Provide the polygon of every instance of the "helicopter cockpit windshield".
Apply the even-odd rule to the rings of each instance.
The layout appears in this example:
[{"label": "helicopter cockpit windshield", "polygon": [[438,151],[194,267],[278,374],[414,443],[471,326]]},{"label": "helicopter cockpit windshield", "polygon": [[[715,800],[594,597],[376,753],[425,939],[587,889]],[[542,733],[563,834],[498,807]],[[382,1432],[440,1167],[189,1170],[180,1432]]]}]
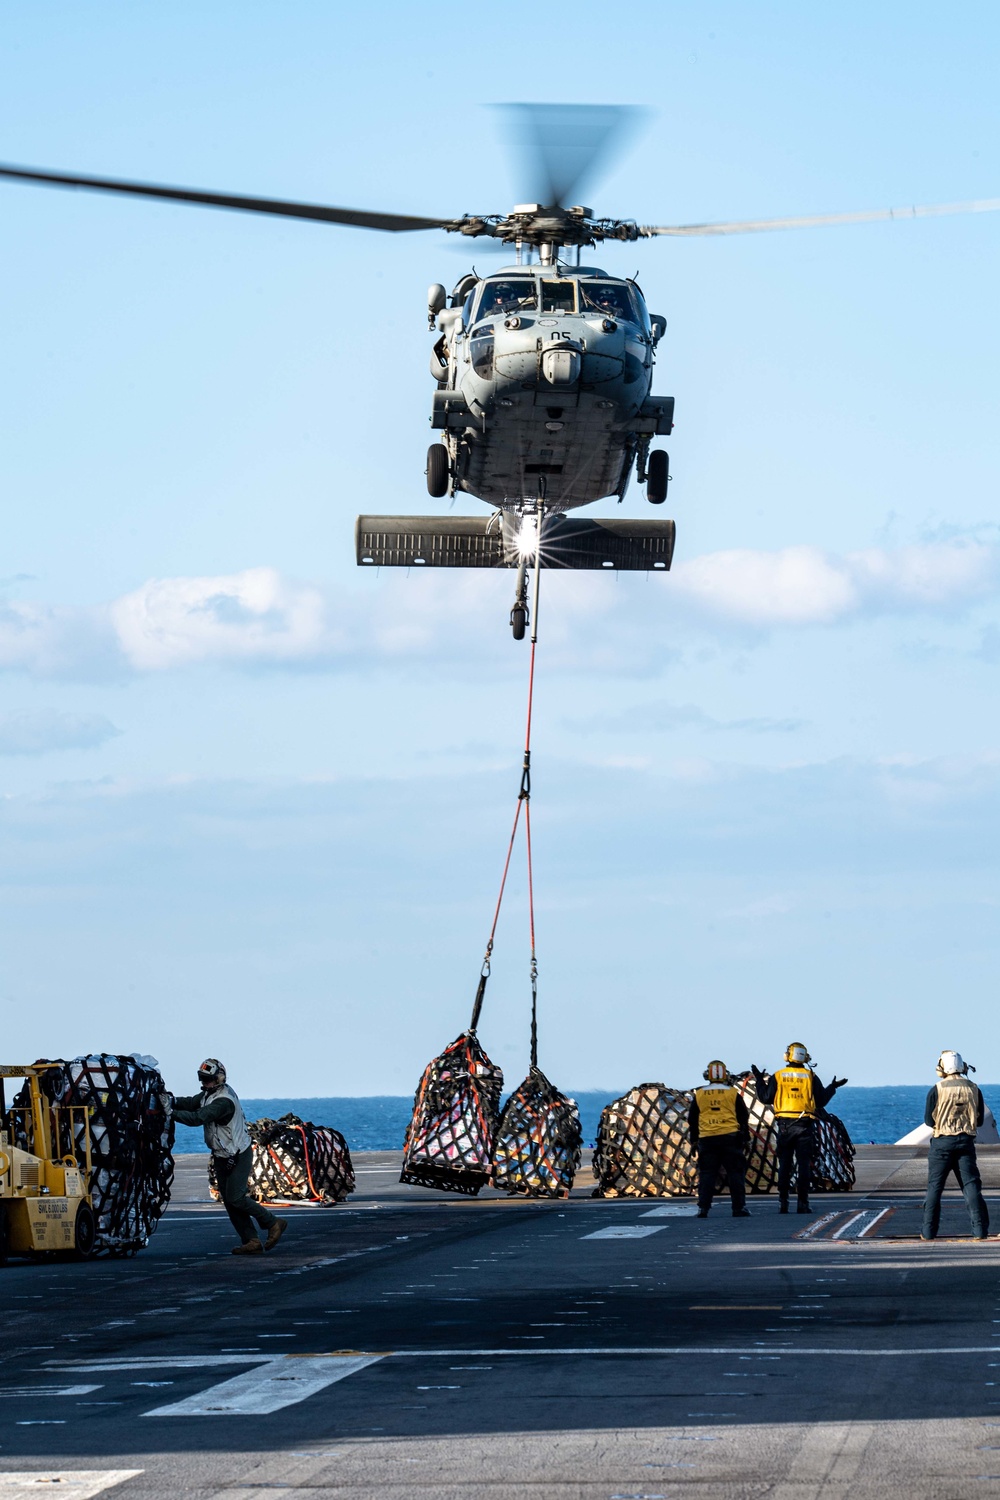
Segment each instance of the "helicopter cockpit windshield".
[{"label": "helicopter cockpit windshield", "polygon": [[536,284],[533,278],[520,277],[484,282],[477,318],[499,316],[529,310],[534,310],[537,306]]},{"label": "helicopter cockpit windshield", "polygon": [[639,322],[628,287],[620,283],[580,281],[581,312],[585,315],[596,316],[629,322]]},{"label": "helicopter cockpit windshield", "polygon": [[571,314],[576,312],[575,283],[571,280],[542,280],[542,312],[547,313],[567,313]]}]

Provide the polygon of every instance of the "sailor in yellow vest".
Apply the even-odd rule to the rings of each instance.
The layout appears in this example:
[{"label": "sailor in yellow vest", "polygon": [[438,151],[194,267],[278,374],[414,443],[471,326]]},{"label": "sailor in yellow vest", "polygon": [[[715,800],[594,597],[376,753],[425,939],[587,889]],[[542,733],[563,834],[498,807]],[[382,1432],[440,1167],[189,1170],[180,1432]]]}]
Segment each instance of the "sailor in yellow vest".
[{"label": "sailor in yellow vest", "polygon": [[789,1193],[793,1169],[797,1174],[797,1209],[800,1214],[810,1214],[809,1193],[812,1163],[815,1152],[815,1123],[817,1116],[847,1079],[834,1078],[827,1087],[822,1084],[809,1065],[811,1060],[807,1047],[795,1041],[786,1048],[784,1065],[767,1080],[756,1066],[752,1067],[758,1100],[772,1107],[777,1123],[777,1144],[779,1213],[789,1212]]},{"label": "sailor in yellow vest", "polygon": [[697,1145],[698,1163],[698,1217],[706,1217],[712,1204],[719,1168],[725,1166],[731,1197],[733,1217],[750,1217],[745,1205],[745,1151],[749,1141],[749,1117],[747,1107],[722,1061],[712,1060],[703,1074],[707,1086],[695,1088],[688,1116],[691,1139]]},{"label": "sailor in yellow vest", "polygon": [[975,1144],[977,1129],[983,1123],[985,1106],[982,1092],[966,1077],[971,1068],[956,1051],[948,1050],[941,1053],[936,1070],[940,1081],[927,1094],[924,1123],[934,1130],[928,1151],[928,1183],[921,1238],[929,1241],[937,1236],[942,1192],[949,1174],[954,1171],[964,1194],[970,1217],[973,1238],[984,1240],[988,1238],[989,1214],[982,1193]]}]

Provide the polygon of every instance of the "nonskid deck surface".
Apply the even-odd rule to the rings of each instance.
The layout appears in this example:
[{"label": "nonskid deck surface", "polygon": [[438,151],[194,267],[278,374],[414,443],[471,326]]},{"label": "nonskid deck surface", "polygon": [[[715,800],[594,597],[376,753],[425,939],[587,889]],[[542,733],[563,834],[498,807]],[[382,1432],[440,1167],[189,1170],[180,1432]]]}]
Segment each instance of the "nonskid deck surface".
[{"label": "nonskid deck surface", "polygon": [[[774,1199],[750,1199],[752,1219],[734,1221],[723,1198],[703,1222],[686,1202],[589,1199],[589,1175],[569,1202],[527,1203],[487,1195],[473,1202],[398,1187],[398,1158],[390,1153],[359,1155],[359,1191],[346,1207],[289,1210],[291,1229],[270,1256],[230,1258],[233,1235],[221,1210],[207,1203],[203,1158],[183,1158],[172,1206],[148,1249],[131,1262],[12,1264],[0,1274],[0,1500],[40,1494],[249,1499],[302,1490],[310,1496],[668,1497],[689,1491],[703,1497],[979,1497],[1000,1479],[1000,1240],[971,1243],[963,1201],[949,1190],[938,1244],[917,1239],[924,1160],[911,1151],[872,1147],[859,1152],[860,1192],[816,1199],[815,1216],[779,1216]],[[991,1211],[1000,1230],[1000,1149],[982,1153]]]}]

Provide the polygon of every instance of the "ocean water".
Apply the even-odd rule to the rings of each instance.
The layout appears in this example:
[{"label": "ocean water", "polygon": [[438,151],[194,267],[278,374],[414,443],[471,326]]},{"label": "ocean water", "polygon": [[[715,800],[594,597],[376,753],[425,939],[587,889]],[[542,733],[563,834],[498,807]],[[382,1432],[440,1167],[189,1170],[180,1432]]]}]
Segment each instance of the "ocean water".
[{"label": "ocean water", "polygon": [[[352,1151],[400,1150],[412,1107],[412,1096],[242,1099],[247,1119],[278,1118],[290,1112],[317,1125],[332,1125],[344,1134]],[[843,1087],[834,1098],[833,1109],[845,1123],[855,1143],[892,1143],[921,1123],[928,1084],[878,1087]],[[596,1136],[600,1114],[605,1105],[627,1090],[582,1092],[575,1095],[581,1114],[585,1144],[592,1145]],[[201,1129],[177,1125],[176,1152],[205,1152]],[[981,1085],[988,1106],[1000,1119],[1000,1085]]]}]

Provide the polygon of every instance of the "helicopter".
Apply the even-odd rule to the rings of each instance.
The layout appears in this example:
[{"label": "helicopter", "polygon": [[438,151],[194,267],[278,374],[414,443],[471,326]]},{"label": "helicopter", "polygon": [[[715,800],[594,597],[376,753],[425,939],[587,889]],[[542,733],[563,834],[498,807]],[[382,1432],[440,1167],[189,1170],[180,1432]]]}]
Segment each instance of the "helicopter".
[{"label": "helicopter", "polygon": [[537,188],[536,196],[504,213],[431,218],[236,195],[0,164],[0,179],[133,196],[398,233],[435,230],[512,247],[514,261],[484,276],[470,269],[450,291],[437,282],[428,289],[427,325],[436,335],[429,366],[435,386],[429,423],[440,437],[429,446],[425,473],[428,492],[435,500],[466,493],[491,507],[490,516],[358,516],[355,531],[356,562],[363,566],[512,568],[517,574],[510,623],[515,639],[523,639],[528,620],[527,567],[669,571],[677,533],[673,520],[583,519],[569,513],[604,497],[623,500],[633,473],[653,506],[665,503],[670,477],[668,453],[652,442],[673,432],[674,399],[651,393],[656,354],[667,327],[665,317],[649,312],[639,283],[581,262],[582,252],[606,242],[630,243],[662,236],[716,235],[1000,210],[1000,200],[720,223],[642,226],[631,220],[602,217],[572,200],[582,179],[601,162],[636,112],[623,106],[506,105],[521,138]]}]

